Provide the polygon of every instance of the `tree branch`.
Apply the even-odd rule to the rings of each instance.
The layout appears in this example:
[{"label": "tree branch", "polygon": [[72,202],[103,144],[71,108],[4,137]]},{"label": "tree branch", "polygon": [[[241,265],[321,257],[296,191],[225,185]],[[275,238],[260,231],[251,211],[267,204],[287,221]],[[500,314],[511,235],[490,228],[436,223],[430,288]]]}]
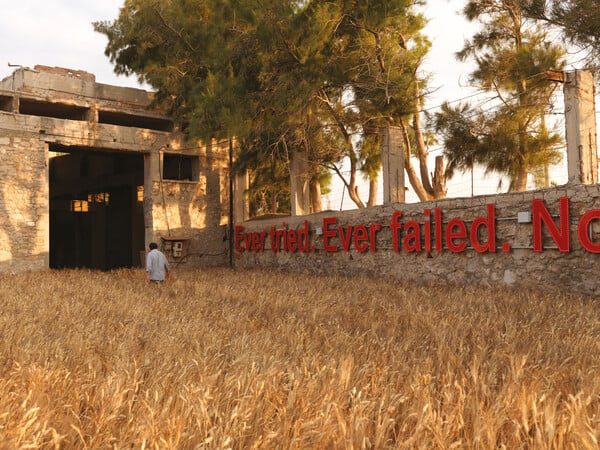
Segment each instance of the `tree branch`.
[{"label": "tree branch", "polygon": [[165,27],[167,28],[181,40],[188,48],[191,52],[195,53],[197,51],[182,34],[176,30],[167,22],[162,13],[157,6],[153,6],[152,8],[156,13]]}]

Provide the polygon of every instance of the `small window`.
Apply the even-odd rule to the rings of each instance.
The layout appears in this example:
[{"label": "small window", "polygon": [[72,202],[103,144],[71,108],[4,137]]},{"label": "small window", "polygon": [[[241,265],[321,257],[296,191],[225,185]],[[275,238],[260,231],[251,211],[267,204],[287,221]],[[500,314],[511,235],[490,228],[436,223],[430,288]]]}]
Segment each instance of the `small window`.
[{"label": "small window", "polygon": [[71,203],[71,211],[74,212],[80,213],[84,213],[89,211],[88,205],[88,201],[84,200],[72,200]]},{"label": "small window", "polygon": [[199,162],[198,157],[182,155],[170,154],[163,154],[163,179],[167,180],[188,181],[199,181]]},{"label": "small window", "polygon": [[88,194],[88,203],[92,203],[108,205],[109,204],[110,194],[107,192],[102,192],[98,193]]},{"label": "small window", "polygon": [[142,185],[138,186],[137,187],[137,201],[141,203],[143,202],[144,198],[144,186]]}]

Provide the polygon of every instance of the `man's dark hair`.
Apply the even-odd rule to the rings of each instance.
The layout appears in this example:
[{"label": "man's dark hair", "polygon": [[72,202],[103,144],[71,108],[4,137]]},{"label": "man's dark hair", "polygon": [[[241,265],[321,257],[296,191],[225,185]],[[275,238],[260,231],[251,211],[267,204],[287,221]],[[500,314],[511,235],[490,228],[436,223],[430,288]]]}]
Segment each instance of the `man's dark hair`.
[{"label": "man's dark hair", "polygon": [[151,242],[149,245],[150,250],[153,250],[158,248],[158,246],[155,242]]}]

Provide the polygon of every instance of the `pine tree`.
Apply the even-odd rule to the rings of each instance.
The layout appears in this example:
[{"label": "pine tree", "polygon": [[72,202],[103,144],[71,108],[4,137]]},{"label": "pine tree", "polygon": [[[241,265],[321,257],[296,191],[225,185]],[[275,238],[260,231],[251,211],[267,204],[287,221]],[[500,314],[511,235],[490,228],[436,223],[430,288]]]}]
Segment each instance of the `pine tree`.
[{"label": "pine tree", "polygon": [[488,170],[506,175],[510,178],[510,190],[522,191],[526,190],[528,174],[540,168],[557,162],[560,157],[557,147],[561,140],[560,135],[547,129],[545,118],[555,87],[552,83],[546,80],[546,70],[562,68],[563,49],[549,41],[539,24],[527,19],[519,0],[470,0],[463,11],[468,20],[479,20],[484,26],[465,46],[457,56],[461,59],[473,58],[477,65],[470,79],[473,85],[493,94],[497,101],[497,106],[484,111],[473,108],[467,104],[454,107],[447,105],[436,116],[436,128],[442,135],[451,173],[457,169],[465,170],[472,167],[473,161],[484,165]]},{"label": "pine tree", "polygon": [[[157,90],[156,102],[176,118],[188,133],[207,138],[235,136],[246,144],[241,150],[255,156],[278,151],[276,160],[283,161],[294,151],[307,153],[313,168],[311,191],[317,192],[322,167],[328,167],[342,178],[354,202],[360,207],[365,206],[357,190],[357,174],[362,170],[371,180],[372,190],[368,204],[373,204],[377,161],[373,156],[372,140],[367,135],[375,128],[386,125],[402,125],[411,134],[419,135],[421,126],[418,114],[421,97],[417,76],[420,64],[429,47],[421,32],[425,19],[415,11],[413,0],[372,0],[364,2],[353,0],[246,0],[127,0],[116,21],[95,24],[96,30],[106,35],[109,41],[106,50],[118,73],[134,73]],[[416,150],[421,166],[421,180],[408,161],[409,179],[425,200],[434,193],[427,166],[426,147],[417,145]],[[350,174],[346,177],[338,167],[341,160],[349,160]],[[262,162],[254,157],[253,168],[263,170]],[[315,199],[312,210],[318,210],[319,202]],[[406,123],[414,116],[412,130]],[[268,146],[259,150],[252,145]]]},{"label": "pine tree", "polygon": [[589,51],[590,56],[597,61],[600,59],[600,0],[530,0],[524,2],[526,7],[526,11],[530,17],[534,18],[559,27],[564,31],[564,33],[571,43],[578,45]]}]

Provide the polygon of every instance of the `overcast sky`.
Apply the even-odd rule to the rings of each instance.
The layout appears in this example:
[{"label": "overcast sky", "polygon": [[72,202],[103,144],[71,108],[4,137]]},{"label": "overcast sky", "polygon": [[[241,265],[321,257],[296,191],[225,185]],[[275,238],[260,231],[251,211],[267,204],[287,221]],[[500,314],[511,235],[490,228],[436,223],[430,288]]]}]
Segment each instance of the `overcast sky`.
[{"label": "overcast sky", "polygon": [[[9,63],[33,68],[37,64],[63,67],[95,73],[97,82],[138,87],[136,77],[116,77],[108,59],[104,54],[106,38],[93,30],[92,21],[115,19],[124,0],[13,0],[3,5],[0,17],[0,79],[10,75],[15,68],[8,67]],[[453,55],[459,49],[472,28],[461,19],[457,12],[463,2],[443,0],[429,0],[426,15],[431,19],[426,31],[433,43],[425,68],[434,74],[433,85],[440,89],[430,102],[430,106],[444,98],[455,98],[460,95],[459,86],[460,76],[465,82],[468,69],[455,62]]]},{"label": "overcast sky", "polygon": [[84,70],[95,74],[97,82],[138,87],[136,78],[116,77],[108,59],[104,54],[106,38],[93,30],[92,21],[113,19],[117,17],[119,9],[125,0],[14,0],[4,2],[0,16],[0,78],[11,74],[14,68],[8,67],[8,63],[20,65],[33,68],[36,64],[65,67],[71,69]]},{"label": "overcast sky", "polygon": [[[108,59],[103,53],[107,42],[105,36],[93,31],[92,21],[115,19],[124,0],[5,0],[0,15],[0,79],[9,75],[16,69],[8,66],[9,63],[33,68],[37,64],[62,67],[94,73],[98,82],[123,86],[140,87],[135,77],[116,76]],[[425,31],[433,44],[423,69],[431,74],[430,87],[436,89],[426,102],[425,107],[431,109],[445,100],[456,100],[474,92],[465,87],[472,65],[457,62],[454,55],[474,31],[475,25],[466,22],[459,13],[464,2],[457,0],[428,0],[424,12],[430,21]],[[452,180],[461,185],[452,189],[451,195],[470,195],[470,176],[469,180]],[[495,192],[496,184],[477,182],[479,186],[492,186],[485,190]],[[432,156],[441,153],[439,144],[432,152]],[[334,199],[334,203],[342,203],[341,199]]]},{"label": "overcast sky", "polygon": [[[16,69],[8,63],[32,68],[37,64],[62,67],[94,73],[98,82],[123,86],[150,88],[138,85],[136,77],[116,76],[104,50],[107,41],[104,35],[94,32],[91,22],[102,20],[114,20],[125,0],[13,0],[4,2],[0,16],[0,79],[9,75]],[[425,31],[433,44],[423,69],[433,75],[429,85],[436,90],[425,104],[429,108],[439,105],[444,99],[454,100],[470,93],[469,89],[463,89],[459,86],[466,83],[469,66],[457,63],[453,54],[462,48],[465,39],[470,37],[473,27],[460,17],[459,10],[464,2],[456,0],[428,0],[425,14],[430,21]],[[341,189],[334,189],[333,204],[343,203]]]}]

